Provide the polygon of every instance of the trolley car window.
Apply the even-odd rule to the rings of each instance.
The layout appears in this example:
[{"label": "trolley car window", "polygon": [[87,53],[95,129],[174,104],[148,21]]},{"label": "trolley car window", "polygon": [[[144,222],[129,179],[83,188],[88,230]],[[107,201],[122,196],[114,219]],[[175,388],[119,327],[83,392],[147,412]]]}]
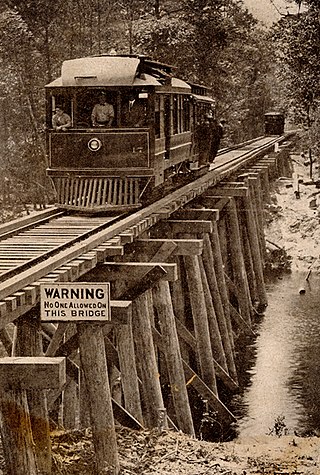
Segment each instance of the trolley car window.
[{"label": "trolley car window", "polygon": [[132,91],[132,90],[122,95],[120,116],[121,118],[121,126],[130,127],[145,127],[147,122],[148,99],[148,95],[139,91]]},{"label": "trolley car window", "polygon": [[51,97],[51,116],[49,120],[50,120],[48,125],[50,129],[52,126],[52,117],[54,116],[56,112],[56,108],[60,108],[61,109],[67,114],[71,117],[72,128],[74,125],[74,112],[71,99],[65,95],[63,94],[56,94]]},{"label": "trolley car window", "polygon": [[[113,109],[114,118],[111,123],[101,124],[101,127],[148,127],[148,118],[151,112],[148,93],[141,90],[125,89],[121,91],[106,89],[105,92],[106,101]],[[79,87],[69,92],[63,93],[52,92],[49,97],[49,105],[47,119],[48,128],[52,128],[52,117],[55,113],[56,106],[59,105],[72,118],[72,128],[77,129],[88,129],[98,125],[94,125],[92,121],[94,107],[99,103],[99,97],[104,90],[91,88],[81,88]],[[164,136],[164,103],[162,95],[157,95],[155,103],[155,132],[157,137]]]},{"label": "trolley car window", "polygon": [[161,119],[160,106],[161,108],[160,101],[160,97],[158,94],[155,98],[155,136],[156,138],[160,138],[161,134],[161,127],[160,123]]},{"label": "trolley car window", "polygon": [[184,96],[183,99],[183,112],[182,110],[183,118],[183,123],[182,130],[185,131],[189,131],[190,129],[190,102],[188,97]]},{"label": "trolley car window", "polygon": [[173,97],[173,134],[178,134],[178,97],[179,96],[175,95]]},{"label": "trolley car window", "polygon": [[180,95],[179,98],[179,111],[178,109],[179,117],[179,131],[180,133],[184,131],[183,124],[183,96]]}]

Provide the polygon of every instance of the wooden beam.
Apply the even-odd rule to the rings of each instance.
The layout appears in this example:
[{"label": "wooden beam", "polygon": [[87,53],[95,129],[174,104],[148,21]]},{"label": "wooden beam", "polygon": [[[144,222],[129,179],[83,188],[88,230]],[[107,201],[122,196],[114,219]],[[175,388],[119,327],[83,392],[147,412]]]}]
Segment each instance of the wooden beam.
[{"label": "wooden beam", "polygon": [[133,285],[130,287],[130,283],[126,290],[123,294],[122,298],[134,301],[134,300],[153,287],[153,285],[163,278],[165,276],[165,272],[163,268],[159,266],[156,266],[146,274],[138,281],[133,280]]},{"label": "wooden beam", "polygon": [[112,300],[110,301],[111,313],[111,323],[116,324],[127,324],[132,314],[132,301],[128,300],[129,301],[121,300]]},{"label": "wooden beam", "polygon": [[118,263],[108,262],[101,265],[98,271],[103,271],[103,278],[106,282],[110,281],[121,280],[130,281],[139,279],[141,275],[142,275],[152,270],[156,267],[161,268],[164,272],[162,278],[165,280],[173,282],[173,281],[177,280],[177,271],[176,264],[160,263],[150,262],[152,263],[138,262]]},{"label": "wooden beam", "polygon": [[232,185],[225,185],[221,186],[217,186],[210,192],[211,193],[206,195],[206,198],[210,198],[212,195],[213,199],[216,196],[228,196],[237,197],[248,196],[249,191],[248,187],[242,186],[240,187]]},{"label": "wooden beam", "polygon": [[130,231],[126,232],[124,232],[119,234],[120,242],[121,245],[127,244],[128,243],[133,242],[134,238],[134,233]]},{"label": "wooden beam", "polygon": [[118,255],[124,255],[124,246],[110,245],[100,245],[96,250],[97,258],[97,262],[100,263],[105,261],[108,257]]},{"label": "wooden beam", "polygon": [[188,208],[186,209],[182,209],[175,212],[172,216],[172,220],[192,220],[213,221],[219,221],[219,209],[199,208]]},{"label": "wooden beam", "polygon": [[173,255],[201,255],[203,248],[203,243],[201,239],[138,239],[129,247],[128,252],[140,252],[150,254],[154,254],[158,251],[163,243],[173,241],[177,246],[172,254]]},{"label": "wooden beam", "polygon": [[65,322],[60,322],[58,325],[56,330],[54,334],[46,351],[45,356],[48,357],[53,357],[56,353],[64,336],[65,332],[69,325],[69,323]]},{"label": "wooden beam", "polygon": [[[226,387],[233,391],[239,388],[238,384],[233,380],[230,376],[215,359],[213,359],[216,375],[224,383]],[[178,334],[180,338],[182,338],[194,351],[196,348],[196,340],[194,336],[190,333],[180,320],[177,319],[175,320]]]},{"label": "wooden beam", "polygon": [[165,229],[168,228],[173,234],[184,233],[194,233],[192,234],[208,233],[212,232],[212,221],[192,220],[174,220],[170,219],[165,221],[161,224]]},{"label": "wooden beam", "polygon": [[205,195],[201,197],[198,201],[200,203],[204,206],[208,208],[211,208],[218,209],[220,214],[225,207],[226,207],[229,202],[229,197],[225,196],[222,196],[218,194],[214,196],[210,195]]},{"label": "wooden beam", "polygon": [[128,412],[125,408],[112,398],[112,405],[114,417],[122,426],[130,428],[134,430],[137,430],[144,429],[143,425]]},{"label": "wooden beam", "polygon": [[66,363],[65,358],[61,357],[50,358],[48,357],[6,357],[4,358],[0,358],[0,387],[7,390],[36,389],[48,389],[61,388],[66,380]]},{"label": "wooden beam", "polygon": [[252,336],[256,336],[256,334],[248,324],[242,317],[239,313],[233,306],[231,303],[229,303],[230,313],[231,318],[242,328],[245,333],[250,335]]},{"label": "wooden beam", "polygon": [[191,384],[197,391],[202,398],[208,401],[209,406],[220,415],[222,420],[226,423],[234,422],[236,419],[234,415],[229,410],[218,398],[191,368],[184,360],[183,363],[187,384]]}]

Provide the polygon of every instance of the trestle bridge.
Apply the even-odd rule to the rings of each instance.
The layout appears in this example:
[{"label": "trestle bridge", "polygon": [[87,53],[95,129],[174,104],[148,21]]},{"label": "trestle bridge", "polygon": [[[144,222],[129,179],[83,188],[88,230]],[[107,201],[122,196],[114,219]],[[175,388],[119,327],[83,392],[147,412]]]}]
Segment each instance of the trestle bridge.
[{"label": "trestle bridge", "polygon": [[[264,279],[265,248],[263,206],[270,198],[269,182],[277,177],[290,174],[289,155],[291,136],[263,137],[236,148],[221,152],[208,173],[133,214],[122,216],[77,216],[54,209],[49,209],[0,226],[0,336],[4,358],[0,359],[0,377],[2,389],[0,399],[1,429],[8,474],[52,474],[49,417],[58,408],[58,423],[67,429],[91,426],[96,457],[96,473],[119,474],[115,422],[133,428],[172,428],[193,436],[197,436],[198,424],[190,393],[196,394],[215,415],[221,427],[227,426],[236,419],[219,392],[222,387],[233,393],[239,388],[236,352],[237,339],[244,334],[252,335],[255,316],[268,305]],[[40,317],[40,284],[71,282],[101,283],[111,282],[111,320],[104,324],[86,319],[82,321],[43,321]]]}]

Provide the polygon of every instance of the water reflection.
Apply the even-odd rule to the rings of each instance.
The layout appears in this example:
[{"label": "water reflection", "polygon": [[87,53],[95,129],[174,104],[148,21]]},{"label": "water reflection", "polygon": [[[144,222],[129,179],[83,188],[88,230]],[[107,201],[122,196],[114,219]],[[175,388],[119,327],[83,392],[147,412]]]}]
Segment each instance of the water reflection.
[{"label": "water reflection", "polygon": [[[241,415],[238,424],[239,436],[267,435],[278,417],[285,416],[284,422],[290,433],[296,432],[303,434],[320,430],[320,282],[319,278],[311,274],[309,283],[305,281],[305,275],[295,274],[284,276],[281,280],[277,279],[268,284],[268,295],[269,305],[263,318],[257,328],[258,335],[254,343],[252,365],[248,371],[250,375],[250,380],[241,399],[240,408]],[[306,290],[305,294],[300,294],[299,290],[303,286]]]}]

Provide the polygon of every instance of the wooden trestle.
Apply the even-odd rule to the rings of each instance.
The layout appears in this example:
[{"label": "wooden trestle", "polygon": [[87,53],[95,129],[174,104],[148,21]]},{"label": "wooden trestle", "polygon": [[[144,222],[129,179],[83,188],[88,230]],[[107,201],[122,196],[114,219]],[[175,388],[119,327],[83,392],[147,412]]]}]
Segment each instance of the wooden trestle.
[{"label": "wooden trestle", "polygon": [[[160,219],[146,229],[136,227],[135,232],[122,233],[121,240],[114,239],[113,246],[100,244],[92,265],[93,251],[48,274],[45,281],[59,281],[111,282],[112,323],[103,325],[62,323],[57,325],[40,322],[38,302],[30,286],[28,295],[30,311],[16,321],[16,330],[13,342],[6,326],[1,327],[0,338],[9,355],[67,357],[67,378],[62,394],[60,389],[50,389],[47,396],[43,390],[29,389],[27,395],[30,410],[34,444],[32,450],[38,467],[42,474],[51,474],[50,446],[48,414],[59,401],[60,424],[72,429],[76,421],[83,427],[91,422],[96,453],[97,473],[101,473],[108,465],[110,474],[120,473],[113,420],[138,430],[142,427],[153,428],[168,426],[195,437],[199,426],[190,395],[196,394],[207,403],[223,428],[236,419],[219,395],[222,385],[232,392],[238,390],[238,373],[236,351],[237,340],[242,333],[253,335],[252,325],[257,312],[261,312],[268,303],[263,275],[265,255],[263,204],[270,199],[269,181],[280,175],[288,174],[288,151],[285,147],[220,183],[205,190],[203,194],[180,208],[179,204],[163,210]],[[36,473],[35,464],[17,466],[12,455],[7,458],[10,474]],[[21,451],[21,447],[10,447],[11,454]]]}]

